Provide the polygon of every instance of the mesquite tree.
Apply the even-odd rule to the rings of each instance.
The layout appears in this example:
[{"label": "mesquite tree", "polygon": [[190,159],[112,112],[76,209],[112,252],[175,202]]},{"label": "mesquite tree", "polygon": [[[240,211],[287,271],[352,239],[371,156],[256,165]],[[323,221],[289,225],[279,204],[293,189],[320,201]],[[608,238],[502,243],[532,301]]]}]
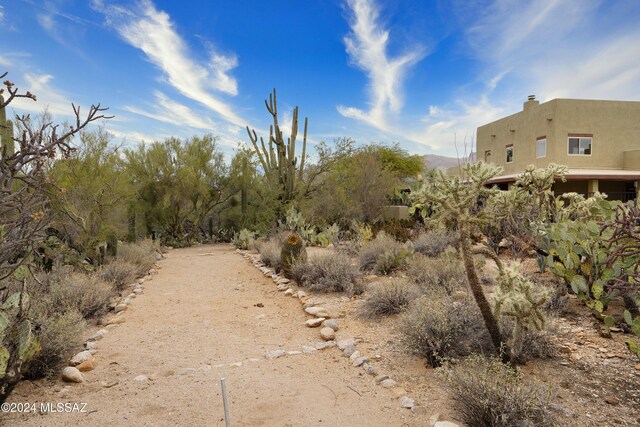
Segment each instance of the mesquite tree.
[{"label": "mesquite tree", "polygon": [[269,95],[269,101],[265,100],[265,106],[272,117],[273,123],[270,127],[268,146],[260,136],[260,148],[258,144],[258,138],[255,131],[246,126],[248,134],[272,190],[276,192],[278,199],[285,205],[296,198],[299,193],[304,190],[306,151],[308,119],[305,117],[302,144],[302,152],[298,161],[296,154],[296,141],[298,133],[298,107],[294,107],[291,128],[291,135],[285,140],[279,124],[276,93],[275,87],[273,93]]},{"label": "mesquite tree", "polygon": [[[15,136],[3,130],[3,138],[10,137],[13,144],[3,141],[0,157],[0,402],[4,401],[20,378],[23,364],[38,351],[39,345],[31,333],[31,325],[28,319],[28,295],[23,282],[21,291],[7,295],[9,281],[23,275],[25,269],[30,270],[38,255],[38,244],[44,237],[44,231],[51,221],[48,209],[49,193],[57,189],[45,174],[47,163],[58,156],[68,156],[71,150],[70,140],[90,123],[98,119],[107,118],[103,113],[106,109],[96,105],[91,106],[86,117],[81,117],[80,108],[72,104],[75,118],[74,124],[67,126],[55,125],[46,119],[37,125],[26,115],[15,117],[18,132]],[[13,83],[6,80],[0,94],[6,94],[6,99],[0,102],[0,110],[4,111],[15,98],[27,98],[35,101],[36,97],[29,92],[21,93]],[[19,267],[24,271],[17,275]],[[7,149],[13,145],[15,150]],[[0,78],[6,77],[6,72]]]}]

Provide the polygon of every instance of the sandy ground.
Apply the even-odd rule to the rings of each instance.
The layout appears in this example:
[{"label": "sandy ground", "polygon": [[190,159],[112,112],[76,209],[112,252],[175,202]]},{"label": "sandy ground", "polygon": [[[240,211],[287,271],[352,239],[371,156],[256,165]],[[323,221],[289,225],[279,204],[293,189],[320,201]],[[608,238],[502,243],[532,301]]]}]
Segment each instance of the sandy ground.
[{"label": "sandy ground", "polygon": [[[224,426],[220,379],[227,378],[231,426],[429,426],[429,418],[435,414],[461,425],[434,370],[425,366],[425,360],[405,352],[397,334],[397,315],[369,321],[358,315],[363,298],[350,299],[344,294],[314,295],[314,299],[333,314],[339,315],[338,339],[352,337],[358,340],[357,350],[371,357],[373,366],[399,383],[394,392],[381,387],[361,368],[354,368],[337,348],[267,360],[264,355],[271,350],[299,351],[320,341],[319,330],[303,326],[308,317],[297,298],[287,296],[228,244],[172,250],[161,263],[159,273],[145,283],[144,293],[135,299],[124,314],[126,323],[108,327],[109,333],[98,344],[97,369],[85,374],[85,384],[66,384],[60,380],[22,381],[10,398],[9,403],[51,403],[87,403],[83,413],[56,413],[0,414],[0,425],[49,426],[178,426]],[[535,360],[522,367],[524,375],[547,388],[555,405],[558,426],[640,426],[640,364],[625,351],[624,334],[614,334],[613,340],[600,337],[589,311],[573,297],[568,314],[554,321],[559,355],[550,359]],[[417,403],[414,411],[400,407],[397,392],[404,391]],[[310,256],[328,250],[309,247]],[[133,381],[139,374],[149,378],[146,382]],[[96,327],[86,331],[86,338],[95,333]],[[194,372],[181,373],[187,367]]]},{"label": "sandy ground", "polygon": [[[381,357],[379,366],[398,381],[423,408],[416,413],[401,407],[390,391],[375,384],[373,377],[352,366],[336,348],[270,360],[264,358],[267,351],[279,349],[293,351],[319,341],[318,330],[303,327],[307,317],[296,298],[285,297],[275,286],[229,245],[216,245],[174,250],[160,263],[161,268],[126,312],[126,322],[110,328],[110,332],[98,344],[98,368],[85,374],[86,383],[66,385],[60,381],[23,382],[11,396],[10,402],[66,402],[87,403],[84,413],[4,414],[0,420],[3,425],[45,426],[87,425],[114,426],[209,426],[224,425],[220,380],[225,377],[229,396],[231,426],[297,426],[328,425],[353,426],[428,425],[428,419],[441,405],[441,392],[434,393],[428,380],[423,377],[416,389],[402,383],[416,373],[425,374],[424,364],[401,354],[396,364],[388,357]],[[376,324],[349,328],[349,315],[338,333],[338,338],[375,330]],[[392,342],[377,343],[357,336],[363,340],[358,349],[376,351]],[[141,382],[133,380],[138,375],[148,376],[149,380]],[[195,368],[195,372],[180,374],[183,368]]]}]

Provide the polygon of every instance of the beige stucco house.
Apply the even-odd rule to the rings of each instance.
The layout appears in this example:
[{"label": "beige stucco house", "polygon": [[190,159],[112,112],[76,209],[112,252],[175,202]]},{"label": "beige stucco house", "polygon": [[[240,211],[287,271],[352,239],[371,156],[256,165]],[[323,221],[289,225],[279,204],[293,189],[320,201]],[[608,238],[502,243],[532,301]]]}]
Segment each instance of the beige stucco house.
[{"label": "beige stucco house", "polygon": [[477,128],[477,159],[502,166],[504,173],[491,182],[505,188],[530,164],[541,167],[554,163],[568,166],[569,170],[565,183],[557,182],[553,189],[558,193],[575,192],[586,194],[598,191],[607,193],[610,199],[627,200],[636,197],[640,179],[640,102],[566,99],[555,99],[541,104],[531,95],[522,111]]}]

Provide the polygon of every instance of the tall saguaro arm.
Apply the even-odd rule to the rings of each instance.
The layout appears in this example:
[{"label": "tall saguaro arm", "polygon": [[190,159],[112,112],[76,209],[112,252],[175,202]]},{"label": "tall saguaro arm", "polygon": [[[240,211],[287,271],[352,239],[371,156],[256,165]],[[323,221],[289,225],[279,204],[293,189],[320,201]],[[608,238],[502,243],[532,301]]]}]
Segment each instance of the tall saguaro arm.
[{"label": "tall saguaro arm", "polygon": [[291,135],[287,138],[286,142],[279,125],[276,89],[274,89],[268,100],[265,100],[265,107],[272,117],[273,123],[270,127],[268,145],[264,141],[263,137],[259,137],[260,145],[258,145],[258,137],[255,131],[246,126],[246,129],[255,151],[267,177],[270,186],[279,192],[279,199],[286,203],[295,198],[299,187],[298,183],[304,182],[304,170],[306,154],[308,119],[305,118],[302,148],[302,152],[299,164],[296,155],[296,141],[298,134],[298,107],[294,107],[291,128]]}]

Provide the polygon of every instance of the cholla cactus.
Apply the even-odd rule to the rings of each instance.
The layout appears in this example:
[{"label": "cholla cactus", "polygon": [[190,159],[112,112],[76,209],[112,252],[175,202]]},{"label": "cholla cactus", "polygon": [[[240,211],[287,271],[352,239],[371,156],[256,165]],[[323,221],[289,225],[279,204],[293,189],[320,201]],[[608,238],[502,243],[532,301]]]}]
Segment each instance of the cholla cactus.
[{"label": "cholla cactus", "polygon": [[472,235],[477,227],[490,222],[494,218],[481,206],[487,206],[480,201],[486,201],[496,194],[498,190],[491,188],[487,188],[487,183],[493,178],[501,173],[501,168],[480,162],[475,164],[468,164],[463,167],[463,177],[453,176],[447,176],[444,171],[438,170],[432,176],[414,196],[414,210],[426,214],[426,205],[433,214],[431,219],[441,222],[451,231],[459,231],[459,247],[466,273],[470,289],[479,308],[497,354],[501,355],[504,362],[510,362],[512,353],[504,339],[495,316],[481,286],[473,255],[479,253],[490,256],[502,270],[501,263],[495,254],[488,248],[483,248],[481,252],[472,247],[471,240]]},{"label": "cholla cactus", "polygon": [[498,278],[499,287],[494,294],[494,314],[513,317],[517,323],[526,326],[532,326],[539,330],[544,329],[545,319],[541,309],[549,296],[549,292],[546,288],[535,287],[532,282],[523,276],[519,270],[519,262],[505,268],[503,272]]},{"label": "cholla cactus", "polygon": [[532,327],[541,331],[545,325],[545,317],[541,310],[551,293],[545,288],[537,287],[520,273],[519,269],[520,265],[516,263],[504,269],[498,278],[499,287],[494,294],[494,313],[496,317],[503,316],[511,317],[516,322],[511,347],[515,354],[519,354],[522,347],[524,334],[527,329]]}]

